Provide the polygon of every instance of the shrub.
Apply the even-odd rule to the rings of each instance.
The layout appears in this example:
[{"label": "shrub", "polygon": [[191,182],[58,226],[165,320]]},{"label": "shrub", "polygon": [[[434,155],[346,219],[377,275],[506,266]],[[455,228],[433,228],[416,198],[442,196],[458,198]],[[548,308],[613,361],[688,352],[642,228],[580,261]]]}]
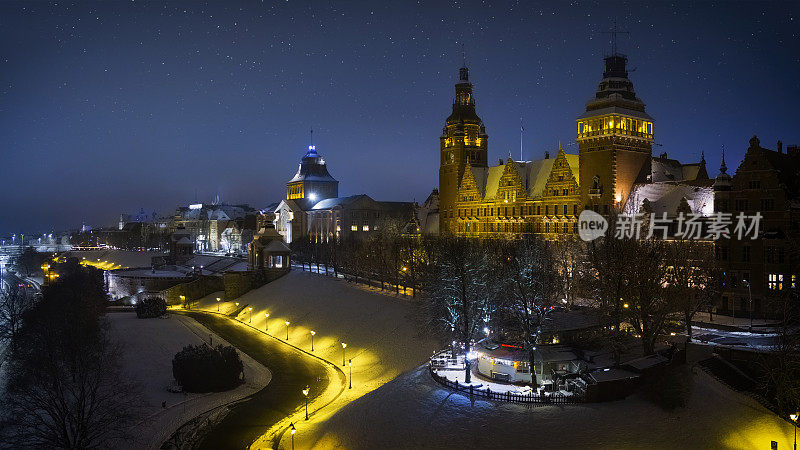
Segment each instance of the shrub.
[{"label": "shrub", "polygon": [[195,346],[186,346],[173,357],[173,376],[186,392],[201,392],[222,391],[234,388],[242,382],[243,364],[235,348],[231,346],[221,346],[213,347],[204,344]]},{"label": "shrub", "polygon": [[143,299],[136,304],[136,313],[138,318],[152,318],[159,317],[165,314],[167,309],[165,300],[159,297],[149,297]]}]

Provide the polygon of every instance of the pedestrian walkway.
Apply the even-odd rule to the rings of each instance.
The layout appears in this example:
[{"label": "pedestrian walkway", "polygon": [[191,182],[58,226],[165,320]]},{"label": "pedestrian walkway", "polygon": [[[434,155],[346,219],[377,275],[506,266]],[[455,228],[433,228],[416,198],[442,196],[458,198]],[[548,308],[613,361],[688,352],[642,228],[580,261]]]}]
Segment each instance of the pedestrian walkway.
[{"label": "pedestrian walkway", "polygon": [[[693,323],[697,326],[733,331],[749,331],[751,320],[749,316],[745,317],[739,317],[727,316],[716,314],[710,314],[706,312],[697,312],[693,319]],[[760,333],[775,333],[779,321],[771,319],[766,319],[754,318],[752,321],[753,332]]]}]

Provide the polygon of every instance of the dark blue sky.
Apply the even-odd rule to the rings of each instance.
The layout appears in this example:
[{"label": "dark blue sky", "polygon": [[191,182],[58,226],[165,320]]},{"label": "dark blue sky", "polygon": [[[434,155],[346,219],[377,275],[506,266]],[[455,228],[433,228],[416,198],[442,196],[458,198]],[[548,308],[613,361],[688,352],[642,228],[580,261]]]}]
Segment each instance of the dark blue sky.
[{"label": "dark blue sky", "polygon": [[776,140],[800,144],[797,109],[800,99],[800,9],[797,3],[674,2],[646,3],[482,2],[345,2],[323,1],[146,3],[122,2],[51,3],[0,3],[0,234],[112,223],[119,214],[144,210],[170,214],[175,207],[221,194],[226,202],[246,202],[260,208],[283,197],[284,184],[294,173],[314,127],[314,142],[340,184],[340,195],[366,193],[380,200],[423,200],[438,183],[438,138],[449,111],[464,42],[479,111],[489,134],[490,162],[519,152],[519,119],[525,117],[525,158],[537,158],[560,141],[573,153],[575,121],[602,76],[602,56],[609,50],[607,31],[615,18],[631,35],[620,37],[620,50],[629,56],[634,86],[655,120],[656,153],[666,152],[683,160],[697,160],[704,149],[712,177],[717,174],[720,147],[728,148],[729,166],[737,167],[752,134],[758,134],[764,146],[774,148]]}]

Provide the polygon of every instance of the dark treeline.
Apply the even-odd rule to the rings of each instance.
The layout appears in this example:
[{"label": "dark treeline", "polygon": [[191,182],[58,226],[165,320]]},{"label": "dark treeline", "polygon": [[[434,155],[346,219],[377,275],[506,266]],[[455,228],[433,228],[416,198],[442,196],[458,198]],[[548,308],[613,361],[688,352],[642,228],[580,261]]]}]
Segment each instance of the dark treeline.
[{"label": "dark treeline", "polygon": [[[588,307],[598,315],[602,326],[594,344],[610,349],[618,363],[624,349],[637,342],[643,354],[652,354],[671,332],[684,332],[691,341],[691,324],[697,312],[707,310],[719,303],[726,281],[725,274],[714,265],[714,243],[690,240],[626,239],[602,238],[589,243],[577,240],[545,241],[536,237],[482,240],[450,236],[432,237],[402,234],[399,227],[386,227],[364,239],[331,240],[325,244],[302,239],[292,243],[296,263],[312,269],[396,291],[408,286],[419,299],[420,316],[426,332],[437,335],[443,343],[466,355],[475,341],[485,336],[484,329],[490,329],[493,337],[518,343],[530,351],[533,362],[533,348],[542,343],[544,326],[553,312]],[[771,387],[781,386],[781,397],[797,396],[798,383],[789,379],[797,373],[797,343],[789,330],[783,342],[790,343],[783,353],[792,355],[784,370],[770,368]],[[796,298],[783,323],[790,324],[789,315],[796,314]],[[470,378],[469,367],[465,367],[465,377]]]},{"label": "dark treeline", "polygon": [[59,281],[45,287],[39,300],[28,305],[21,315],[21,325],[14,335],[12,350],[7,359],[5,393],[0,414],[0,440],[7,448],[111,448],[123,437],[135,415],[138,396],[135,388],[122,373],[119,364],[119,351],[110,340],[107,324],[103,318],[107,302],[101,271],[88,268],[82,268],[61,277]]}]

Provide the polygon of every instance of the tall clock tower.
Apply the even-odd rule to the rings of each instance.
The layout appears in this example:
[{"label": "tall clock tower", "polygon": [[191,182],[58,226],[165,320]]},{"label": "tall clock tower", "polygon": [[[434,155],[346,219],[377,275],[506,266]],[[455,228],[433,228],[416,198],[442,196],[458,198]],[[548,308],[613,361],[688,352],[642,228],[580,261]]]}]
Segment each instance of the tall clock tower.
[{"label": "tall clock tower", "polygon": [[645,103],[636,96],[626,68],[627,57],[615,51],[605,59],[605,71],[595,96],[586,103],[586,112],[577,118],[577,140],[579,156],[581,201],[585,209],[592,209],[602,214],[607,214],[624,205],[634,183],[646,181],[650,174],[653,138],[653,119],[645,111]]},{"label": "tall clock tower", "polygon": [[473,86],[469,80],[467,67],[462,67],[459,71],[458,81],[455,85],[455,98],[453,102],[451,115],[447,118],[440,140],[439,200],[440,204],[440,232],[444,234],[451,233],[457,229],[455,209],[457,201],[459,184],[465,170],[471,167],[487,167],[487,144],[488,138],[483,123],[476,113],[473,92]]}]

